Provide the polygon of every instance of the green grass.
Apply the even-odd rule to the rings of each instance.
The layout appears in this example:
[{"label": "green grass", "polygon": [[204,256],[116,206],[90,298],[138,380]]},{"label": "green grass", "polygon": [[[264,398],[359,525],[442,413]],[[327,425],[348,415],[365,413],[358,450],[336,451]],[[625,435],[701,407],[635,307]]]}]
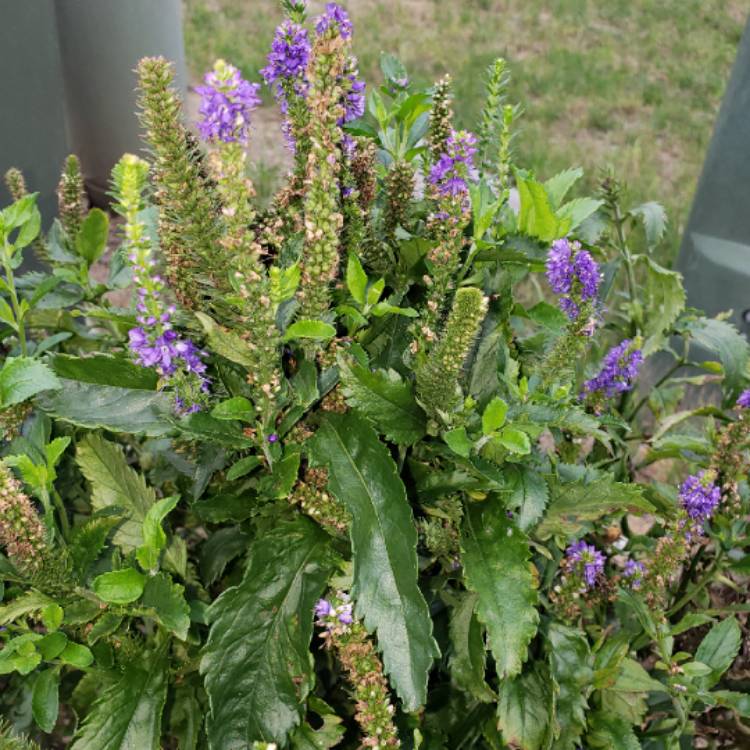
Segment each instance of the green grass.
[{"label": "green grass", "polygon": [[[460,126],[473,127],[482,106],[484,71],[497,55],[507,57],[513,78],[511,96],[525,106],[517,143],[518,161],[545,178],[566,167],[580,165],[586,170],[585,190],[594,188],[599,168],[610,165],[627,184],[631,201],[659,200],[666,206],[671,225],[664,256],[671,257],[677,246],[745,20],[747,0],[380,0],[342,0],[355,21],[355,50],[367,82],[380,81],[378,62],[381,49],[400,56],[416,83],[428,83],[449,71],[455,81],[455,108]],[[275,0],[186,0],[186,45],[192,72],[196,77],[220,56],[234,63],[252,80],[257,80],[280,12]],[[323,3],[311,2],[311,13],[318,13]]]}]

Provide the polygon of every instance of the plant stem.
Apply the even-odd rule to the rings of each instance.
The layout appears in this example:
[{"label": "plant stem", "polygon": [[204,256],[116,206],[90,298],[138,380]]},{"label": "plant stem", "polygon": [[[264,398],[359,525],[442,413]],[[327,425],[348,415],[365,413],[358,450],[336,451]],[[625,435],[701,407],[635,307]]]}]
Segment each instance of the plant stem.
[{"label": "plant stem", "polygon": [[14,276],[10,261],[10,247],[5,237],[4,244],[2,261],[6,279],[5,279],[9,292],[12,307],[16,323],[16,330],[18,335],[21,352],[23,356],[27,356],[27,346],[23,314],[21,310],[15,286]]},{"label": "plant stem", "polygon": [[616,229],[618,247],[625,261],[628,284],[629,299],[633,308],[633,317],[634,329],[632,333],[639,334],[641,326],[641,313],[640,304],[636,296],[637,284],[633,262],[633,259],[624,236],[623,227],[625,219],[621,214],[618,202],[613,204],[615,230]]},{"label": "plant stem", "polygon": [[59,517],[62,535],[65,541],[68,541],[70,537],[70,527],[65,507],[62,498],[54,487],[52,489],[52,497]]},{"label": "plant stem", "polygon": [[693,588],[684,595],[666,612],[666,616],[670,617],[679,611],[692,600],[694,596],[700,592],[707,585],[711,582],[716,571],[719,567],[724,555],[723,549],[719,549],[713,562]]}]

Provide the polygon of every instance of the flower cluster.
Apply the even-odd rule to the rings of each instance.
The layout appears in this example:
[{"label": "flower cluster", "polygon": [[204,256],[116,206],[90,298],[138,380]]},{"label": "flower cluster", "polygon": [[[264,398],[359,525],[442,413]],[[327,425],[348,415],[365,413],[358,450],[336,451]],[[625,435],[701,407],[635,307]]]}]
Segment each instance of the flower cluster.
[{"label": "flower cluster", "polygon": [[478,180],[478,172],[474,164],[474,158],[477,152],[477,139],[473,134],[467,131],[452,131],[446,142],[446,150],[432,167],[429,176],[429,182],[435,187],[438,194],[442,197],[458,198],[465,199],[468,194],[468,183]]},{"label": "flower cluster", "polygon": [[566,555],[570,569],[579,573],[580,577],[585,589],[590,589],[595,586],[599,577],[603,575],[606,559],[605,555],[593,546],[581,540],[567,548]]},{"label": "flower cluster", "polygon": [[352,606],[349,596],[345,593],[339,593],[336,600],[332,602],[326,599],[321,599],[315,604],[314,611],[317,625],[329,631],[341,626],[348,626],[353,623]]},{"label": "flower cluster", "polygon": [[629,339],[625,339],[619,344],[611,349],[604,358],[600,372],[594,377],[585,382],[580,396],[581,400],[588,400],[594,404],[597,414],[602,410],[604,400],[612,398],[631,389],[632,383],[637,376],[643,360],[643,355],[637,343]]},{"label": "flower cluster", "polygon": [[328,3],[323,14],[317,19],[315,26],[316,33],[321,36],[327,32],[332,28],[338,28],[338,32],[343,39],[350,39],[353,31],[353,26],[346,11],[342,7],[335,3]]},{"label": "flower cluster", "polygon": [[596,298],[601,278],[598,266],[589,252],[581,249],[580,243],[576,242],[571,243],[564,238],[555,241],[549,251],[546,266],[546,275],[552,289],[556,294],[561,295],[560,306],[571,321],[579,317],[582,305]]},{"label": "flower cluster", "polygon": [[714,483],[716,478],[714,473],[710,471],[702,471],[697,474],[688,476],[680,487],[679,498],[682,506],[690,518],[698,521],[710,518],[720,501],[721,497],[721,489]]},{"label": "flower cluster", "polygon": [[260,102],[258,94],[260,85],[251,83],[243,79],[238,69],[222,60],[218,60],[213,70],[206,74],[204,78],[205,85],[196,88],[196,92],[201,96],[199,130],[205,141],[239,142],[245,145],[248,141],[251,113]]},{"label": "flower cluster", "polygon": [[276,30],[270,52],[268,56],[268,64],[260,71],[266,83],[273,88],[277,99],[282,99],[286,97],[285,84],[290,83],[299,94],[303,94],[305,87],[305,73],[309,60],[311,48],[308,32],[303,26],[287,18]]},{"label": "flower cluster", "polygon": [[736,406],[743,409],[750,409],[750,389],[746,389],[741,393],[736,402]]},{"label": "flower cluster", "polygon": [[632,589],[636,590],[640,589],[647,571],[644,563],[631,559],[626,562],[623,572],[623,575],[628,581]]}]

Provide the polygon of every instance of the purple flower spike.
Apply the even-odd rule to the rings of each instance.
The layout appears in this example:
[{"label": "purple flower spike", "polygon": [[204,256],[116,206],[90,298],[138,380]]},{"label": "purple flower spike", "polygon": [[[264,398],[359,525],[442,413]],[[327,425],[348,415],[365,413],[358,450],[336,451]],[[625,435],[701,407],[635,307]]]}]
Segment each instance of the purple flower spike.
[{"label": "purple flower spike", "polygon": [[261,85],[248,82],[242,78],[239,71],[233,66],[219,59],[212,71],[206,74],[204,78],[205,85],[196,88],[196,92],[202,96],[199,112],[201,117],[197,125],[203,138],[207,141],[238,142],[244,144],[248,141],[251,112],[261,103],[258,94]]},{"label": "purple flower spike", "polygon": [[584,383],[581,398],[594,395],[599,395],[605,398],[612,398],[619,394],[630,390],[643,362],[643,356],[641,350],[635,347],[633,340],[625,339],[618,345],[612,348],[604,358],[600,372],[593,378]]},{"label": "purple flower spike", "polygon": [[268,60],[268,65],[260,71],[268,86],[274,85],[274,90],[277,96],[283,96],[282,86],[284,81],[302,82],[304,78],[310,55],[311,47],[307,30],[302,26],[290,20],[286,20],[276,30]]},{"label": "purple flower spike", "polygon": [[585,302],[596,298],[601,279],[601,275],[597,264],[589,252],[581,249],[580,243],[576,242],[570,243],[566,238],[554,241],[548,253],[546,268],[546,275],[552,289],[556,294],[561,295],[560,306],[570,320],[574,320],[578,317],[580,310],[579,302]]},{"label": "purple flower spike", "polygon": [[336,25],[342,38],[347,39],[351,37],[353,30],[352,24],[347,13],[342,7],[335,3],[328,3],[323,14],[317,19],[315,27],[316,32],[319,36],[323,34]]},{"label": "purple flower spike", "polygon": [[606,556],[594,547],[581,540],[567,548],[566,555],[570,562],[577,564],[582,573],[583,580],[587,588],[593,588],[596,584],[598,577],[603,574]]},{"label": "purple flower spike", "polygon": [[714,482],[715,476],[713,472],[703,470],[697,474],[688,476],[681,486],[679,496],[680,502],[690,518],[697,520],[707,520],[713,513],[721,500],[721,490]]},{"label": "purple flower spike", "polygon": [[626,562],[623,574],[628,580],[631,586],[634,590],[638,590],[641,586],[646,572],[646,566],[641,562],[630,559]]},{"label": "purple flower spike", "polygon": [[736,402],[736,406],[740,408],[746,409],[750,408],[750,389],[746,389],[741,393]]},{"label": "purple flower spike", "polygon": [[468,199],[468,183],[478,181],[478,172],[474,163],[474,157],[477,152],[477,137],[467,131],[453,131],[446,142],[446,150],[432,167],[429,176],[429,181],[436,189],[438,194],[443,197]]}]

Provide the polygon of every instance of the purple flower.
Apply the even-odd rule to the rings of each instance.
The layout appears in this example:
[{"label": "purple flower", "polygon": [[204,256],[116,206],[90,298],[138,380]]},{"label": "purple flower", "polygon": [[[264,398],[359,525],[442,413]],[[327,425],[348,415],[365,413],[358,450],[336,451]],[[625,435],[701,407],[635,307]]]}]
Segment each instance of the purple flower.
[{"label": "purple flower", "polygon": [[353,620],[352,611],[352,605],[349,601],[340,606],[337,610],[337,618],[340,623],[347,625],[352,624]]},{"label": "purple flower", "polygon": [[606,557],[592,545],[589,545],[582,540],[566,548],[566,555],[568,560],[576,566],[582,574],[582,577],[587,589],[595,586],[598,577],[603,574]]},{"label": "purple flower", "polygon": [[346,92],[343,99],[344,113],[342,120],[338,123],[341,125],[357,119],[363,116],[365,112],[365,91],[366,85],[364,81],[359,79],[356,58],[350,57],[347,65],[348,69],[344,79],[344,87]]},{"label": "purple flower", "polygon": [[351,37],[353,30],[352,24],[347,13],[342,7],[335,3],[328,3],[323,14],[316,20],[315,29],[317,34],[322,35],[333,27],[338,26],[338,31],[342,38],[347,39]]},{"label": "purple flower", "polygon": [[446,143],[446,152],[442,154],[430,170],[429,181],[436,189],[439,195],[443,197],[467,199],[468,193],[468,182],[475,182],[478,178],[478,172],[474,164],[474,157],[477,152],[476,144],[477,140],[473,134],[467,131],[452,131]]},{"label": "purple flower", "polygon": [[272,433],[268,435],[267,439],[269,443],[274,443],[278,442],[279,437],[276,433]]},{"label": "purple flower", "polygon": [[612,348],[604,358],[600,372],[594,377],[584,383],[581,398],[599,393],[603,398],[611,398],[632,388],[632,381],[637,377],[643,358],[641,350],[636,348],[632,340],[625,339],[618,345]]},{"label": "purple flower", "polygon": [[233,66],[219,60],[215,65],[214,70],[206,74],[204,78],[205,85],[196,88],[196,92],[201,95],[201,103],[199,111],[201,118],[197,124],[204,141],[238,142],[246,145],[248,139],[251,113],[260,102],[258,94],[260,85],[248,82],[242,78],[239,71]]},{"label": "purple flower", "polygon": [[698,474],[688,476],[680,487],[679,498],[682,505],[690,518],[697,520],[704,520],[709,518],[721,500],[721,489],[714,484],[715,474],[710,471],[702,470]]},{"label": "purple flower", "polygon": [[750,389],[746,389],[741,393],[736,402],[737,407],[745,409],[750,408]]},{"label": "purple flower", "polygon": [[276,30],[268,58],[268,65],[260,71],[266,83],[270,86],[275,84],[274,88],[277,98],[283,96],[283,82],[290,81],[298,86],[305,81],[305,73],[309,60],[311,48],[308,32],[304,27],[290,20],[286,20]]},{"label": "purple flower", "polygon": [[646,571],[646,566],[641,562],[630,559],[626,562],[623,574],[629,581],[632,588],[636,590],[641,587]]},{"label": "purple flower", "polygon": [[548,253],[546,268],[546,276],[553,291],[559,295],[563,295],[560,301],[560,307],[572,321],[579,316],[580,303],[594,299],[597,295],[601,277],[598,266],[589,252],[581,249],[580,243],[576,242],[570,243],[566,238],[554,241]]}]

